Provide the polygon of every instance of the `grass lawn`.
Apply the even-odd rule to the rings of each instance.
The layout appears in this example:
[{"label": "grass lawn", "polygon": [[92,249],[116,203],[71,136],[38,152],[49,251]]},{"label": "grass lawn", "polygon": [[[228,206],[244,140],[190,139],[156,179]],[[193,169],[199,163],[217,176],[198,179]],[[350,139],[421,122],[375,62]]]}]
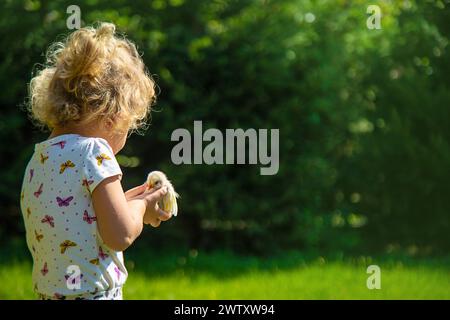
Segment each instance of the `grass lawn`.
[{"label": "grass lawn", "polygon": [[[350,258],[335,257],[329,259],[321,257],[307,257],[298,253],[285,254],[281,257],[263,258],[238,256],[224,252],[206,253],[191,251],[184,254],[160,254],[141,250],[133,251],[127,254],[127,266],[130,274],[124,291],[124,299],[450,299],[450,262],[448,258],[430,259],[395,258],[385,257],[377,259],[368,257]],[[2,282],[0,289],[0,299],[34,299],[30,274],[31,264],[25,253],[17,257],[13,250],[6,252],[0,251],[0,275]],[[381,269],[381,290],[369,290],[366,286],[367,276],[366,269],[369,264],[378,264]]]}]

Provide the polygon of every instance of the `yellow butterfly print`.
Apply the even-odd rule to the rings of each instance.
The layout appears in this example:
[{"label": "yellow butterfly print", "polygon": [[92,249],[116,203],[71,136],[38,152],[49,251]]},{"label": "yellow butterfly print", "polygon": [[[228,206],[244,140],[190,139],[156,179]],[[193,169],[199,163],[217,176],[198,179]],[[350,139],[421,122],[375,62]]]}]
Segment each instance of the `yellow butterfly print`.
[{"label": "yellow butterfly print", "polygon": [[44,155],[41,153],[40,156],[40,160],[41,164],[44,164],[45,162],[49,157],[50,156]]},{"label": "yellow butterfly print", "polygon": [[71,168],[75,167],[75,164],[71,161],[70,160],[66,161],[67,162],[61,164],[59,173],[62,174],[67,168]]},{"label": "yellow butterfly print", "polygon": [[40,241],[44,236],[43,234],[39,234],[35,229],[35,236],[37,241],[40,242]]},{"label": "yellow butterfly print", "polygon": [[111,160],[111,158],[107,155],[105,153],[101,153],[100,155],[96,157],[98,166],[102,165],[103,161],[106,160]]},{"label": "yellow butterfly print", "polygon": [[99,258],[94,258],[96,259],[93,259],[89,261],[91,264],[98,265],[99,263]]},{"label": "yellow butterfly print", "polygon": [[60,244],[61,254],[64,254],[69,247],[74,247],[78,245],[76,243],[69,240],[66,240]]},{"label": "yellow butterfly print", "polygon": [[26,210],[27,212],[27,218],[29,218],[31,214],[31,210],[28,206]]}]

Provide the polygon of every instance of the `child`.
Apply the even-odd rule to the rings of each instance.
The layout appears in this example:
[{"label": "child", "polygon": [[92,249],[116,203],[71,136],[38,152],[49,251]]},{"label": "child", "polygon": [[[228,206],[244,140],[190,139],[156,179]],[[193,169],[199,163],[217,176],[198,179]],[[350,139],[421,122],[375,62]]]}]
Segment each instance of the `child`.
[{"label": "child", "polygon": [[36,144],[34,153],[26,169],[21,194],[21,208],[25,224],[27,243],[33,258],[33,273],[34,289],[41,299],[121,299],[123,285],[127,277],[122,251],[129,247],[142,231],[143,223],[157,227],[172,216],[158,208],[157,203],[167,192],[166,188],[146,191],[146,183],[124,193],[121,184],[122,172],[114,156],[124,147],[128,133],[144,124],[155,96],[154,85],[133,43],[114,34],[115,28],[113,24],[103,23],[96,29],[91,27],[83,28],[72,33],[66,40],[51,47],[48,56],[47,66],[32,79],[30,85],[30,112],[33,119],[52,130],[48,140]]}]

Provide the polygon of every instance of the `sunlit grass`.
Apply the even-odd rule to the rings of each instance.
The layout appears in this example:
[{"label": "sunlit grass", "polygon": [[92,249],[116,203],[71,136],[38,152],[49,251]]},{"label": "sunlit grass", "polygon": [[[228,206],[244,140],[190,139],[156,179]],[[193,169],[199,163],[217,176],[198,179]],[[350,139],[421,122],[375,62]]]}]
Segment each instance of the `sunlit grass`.
[{"label": "sunlit grass", "polygon": [[144,273],[131,273],[126,291],[126,298],[133,299],[153,298],[158,299],[450,299],[450,278],[448,272],[419,267],[409,268],[398,267],[382,270],[382,288],[378,290],[369,290],[366,286],[367,275],[364,268],[353,266],[343,263],[331,263],[324,265],[314,265],[279,271],[254,271],[228,278],[222,278],[203,273],[195,274],[174,274],[162,277],[148,278]]},{"label": "sunlit grass", "polygon": [[[295,255],[282,258],[267,259],[250,257],[241,257],[224,253],[186,255],[182,256],[171,254],[160,256],[154,253],[141,253],[134,251],[128,259],[129,276],[124,292],[125,299],[450,299],[450,276],[448,260],[389,260],[372,261],[375,259],[336,259],[329,261],[323,258],[311,258],[305,259]],[[34,299],[31,282],[31,263],[27,260],[16,260],[9,263],[2,259],[0,274],[2,281],[0,288],[0,299]],[[379,265],[381,269],[381,290],[369,290],[366,286],[367,277],[366,270],[368,262]]]}]

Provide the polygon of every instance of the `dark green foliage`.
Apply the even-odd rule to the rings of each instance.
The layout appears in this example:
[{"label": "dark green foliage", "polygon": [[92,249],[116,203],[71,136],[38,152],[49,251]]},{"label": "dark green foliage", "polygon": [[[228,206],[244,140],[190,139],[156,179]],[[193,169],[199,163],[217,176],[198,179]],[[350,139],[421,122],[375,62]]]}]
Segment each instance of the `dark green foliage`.
[{"label": "dark green foliage", "polygon": [[[450,156],[449,139],[450,103],[448,42],[450,13],[448,1],[411,1],[386,3],[378,0],[383,14],[381,31],[366,29],[366,1],[226,1],[163,0],[155,1],[87,0],[76,2],[81,7],[83,25],[101,21],[112,21],[136,43],[161,90],[149,130],[145,136],[132,136],[120,155],[139,158],[138,167],[124,167],[124,187],[131,187],[143,181],[148,171],[158,169],[165,171],[181,195],[179,216],[157,230],[147,230],[145,238],[154,246],[180,246],[190,248],[223,248],[260,253],[291,249],[326,250],[373,250],[414,245],[432,252],[448,250],[450,201],[447,200]],[[43,54],[49,44],[66,34],[66,8],[72,1],[8,1],[1,10],[0,83],[2,90],[0,101],[1,180],[0,191],[0,238],[22,231],[18,200],[23,171],[34,144],[47,136],[31,126],[20,106],[25,100],[34,64],[44,62]],[[188,165],[174,166],[170,159],[172,131],[177,128],[193,130],[193,120],[202,120],[204,128],[280,128],[280,170],[276,176],[259,176],[259,165]],[[119,160],[126,165],[126,157]]]}]

